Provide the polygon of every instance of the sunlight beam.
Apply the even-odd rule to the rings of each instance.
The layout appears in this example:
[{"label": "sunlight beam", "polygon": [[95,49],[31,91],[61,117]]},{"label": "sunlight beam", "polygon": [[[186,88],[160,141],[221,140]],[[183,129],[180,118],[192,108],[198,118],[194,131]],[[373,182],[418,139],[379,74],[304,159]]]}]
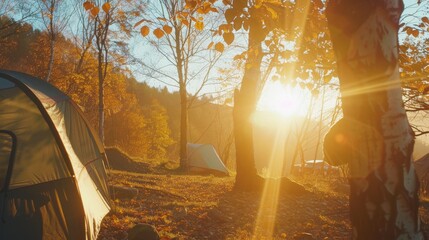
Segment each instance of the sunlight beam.
[{"label": "sunlight beam", "polygon": [[[263,239],[271,239],[273,235],[276,218],[278,203],[280,189],[281,177],[283,175],[284,163],[285,165],[284,159],[286,135],[286,128],[278,127],[279,131],[277,132],[271,153],[267,170],[267,177],[265,181],[258,212],[252,239],[254,240]],[[274,178],[271,176],[280,176],[280,178]]]},{"label": "sunlight beam", "polygon": [[[273,235],[278,203],[278,199],[280,190],[280,185],[281,181],[278,179],[267,179],[265,182],[255,226],[253,237],[252,239],[272,239]],[[283,171],[284,157],[284,143],[286,139],[286,129],[279,127],[279,131],[277,133],[269,163],[268,170],[268,175],[278,175],[278,171]],[[292,29],[299,29],[303,32],[305,28],[307,16],[309,11],[310,4],[310,0],[305,0],[301,1],[297,1],[297,5],[296,9],[303,9],[298,13],[295,9],[292,23]],[[287,79],[293,79],[294,72],[296,67],[296,63],[293,63],[292,67],[287,75]],[[296,45],[299,49],[302,44],[303,34],[298,34],[296,41]]]}]

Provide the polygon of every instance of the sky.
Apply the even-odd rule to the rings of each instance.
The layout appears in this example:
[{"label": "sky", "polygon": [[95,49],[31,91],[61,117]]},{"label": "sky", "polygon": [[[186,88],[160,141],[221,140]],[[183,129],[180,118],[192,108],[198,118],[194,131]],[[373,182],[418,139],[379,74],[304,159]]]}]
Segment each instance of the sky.
[{"label": "sky", "polygon": [[[258,107],[259,110],[269,110],[277,112],[281,112],[285,116],[289,116],[292,114],[305,115],[310,103],[311,94],[308,90],[303,90],[298,87],[294,87],[283,85],[279,82],[268,82],[262,94],[260,103]],[[168,64],[161,55],[157,53],[152,46],[149,46],[147,38],[143,38],[140,34],[130,40],[130,47],[136,58],[147,64],[152,63],[164,72],[169,73],[173,76],[175,75],[174,70],[171,66],[167,66]],[[170,80],[166,79],[150,79],[141,73],[141,70],[145,68],[139,64],[129,65],[135,76],[138,80],[147,82],[149,85],[160,88],[166,87],[171,91],[177,91],[178,87],[174,87],[169,84]],[[428,0],[422,0],[425,4],[417,5],[417,0],[404,0],[405,10],[401,17],[404,22],[411,23],[422,16],[413,14],[418,10],[426,10],[428,13],[427,4]],[[216,83],[216,78],[219,77],[219,71],[216,69],[232,65],[230,60],[236,54],[241,52],[246,44],[244,40],[236,40],[234,44],[242,47],[234,50],[229,50],[225,53],[223,58],[217,63],[210,76]],[[339,95],[338,90],[326,89],[326,96],[325,109],[334,109],[336,101]],[[204,59],[198,59],[190,68],[190,72],[196,72],[203,68]],[[201,93],[210,93],[215,92],[222,88],[221,84],[217,84],[204,88]],[[199,88],[199,84],[194,84],[190,83],[189,88],[190,92],[194,92]],[[315,101],[316,110],[321,108],[321,93]],[[405,35],[402,32],[399,39],[403,39]],[[210,40],[206,40],[205,47],[209,44]],[[239,77],[234,81],[239,82]],[[222,17],[219,21],[223,21]],[[72,20],[69,24],[73,24]]]}]

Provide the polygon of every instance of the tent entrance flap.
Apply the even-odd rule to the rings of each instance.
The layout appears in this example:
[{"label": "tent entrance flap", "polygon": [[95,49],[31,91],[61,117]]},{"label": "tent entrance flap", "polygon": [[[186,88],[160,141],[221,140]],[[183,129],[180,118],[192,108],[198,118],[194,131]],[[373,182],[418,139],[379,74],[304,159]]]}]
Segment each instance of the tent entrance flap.
[{"label": "tent entrance flap", "polygon": [[16,136],[13,132],[6,130],[0,130],[0,192],[7,192],[8,188],[9,188],[10,180],[12,172],[14,160],[15,158],[17,141]]}]

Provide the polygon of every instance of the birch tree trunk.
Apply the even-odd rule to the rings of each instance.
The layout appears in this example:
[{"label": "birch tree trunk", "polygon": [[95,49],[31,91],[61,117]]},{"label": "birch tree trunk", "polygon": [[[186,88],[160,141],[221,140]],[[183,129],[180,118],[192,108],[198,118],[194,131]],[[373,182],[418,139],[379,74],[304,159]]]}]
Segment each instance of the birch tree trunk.
[{"label": "birch tree trunk", "polygon": [[397,35],[400,16],[403,10],[402,0],[332,0],[328,3],[327,12],[328,24],[337,60],[344,118],[331,128],[325,139],[325,156],[328,161],[335,164],[348,163],[350,170],[350,210],[353,233],[353,239],[377,240],[386,239],[424,239],[420,226],[418,210],[418,182],[413,164],[412,155],[414,140],[414,134],[411,129],[404,109],[398,67],[398,40]]}]

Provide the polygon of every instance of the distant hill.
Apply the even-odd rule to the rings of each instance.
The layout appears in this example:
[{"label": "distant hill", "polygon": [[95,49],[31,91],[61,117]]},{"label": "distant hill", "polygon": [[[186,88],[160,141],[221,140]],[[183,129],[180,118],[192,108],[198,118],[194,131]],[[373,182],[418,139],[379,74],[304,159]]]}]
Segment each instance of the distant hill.
[{"label": "distant hill", "polygon": [[[323,159],[323,149],[322,142],[325,135],[329,129],[327,125],[322,125],[319,140],[319,126],[318,122],[314,120],[310,120],[305,134],[302,137],[302,146],[298,148],[298,143],[297,139],[299,134],[303,129],[304,117],[296,117],[292,120],[271,112],[256,112],[253,117],[254,129],[255,158],[258,170],[263,173],[269,168],[270,158],[274,159],[274,168],[278,168],[279,159],[283,159],[284,162],[282,174],[288,172],[293,161],[297,163],[303,160]],[[229,169],[235,171],[235,150],[233,134],[232,107],[225,105],[219,105],[211,103],[209,98],[197,99],[189,110],[189,121],[188,138],[190,143],[197,143],[212,144]],[[169,118],[169,126],[172,132],[173,137],[178,143],[179,139],[180,113],[180,100],[178,92],[169,92],[166,88],[162,89],[153,88],[146,84],[132,80],[130,84],[130,91],[135,93],[139,103],[143,108],[150,105],[152,99],[157,99],[166,110]],[[417,140],[415,146],[414,155],[415,159],[420,157],[429,152],[429,146],[425,145],[422,141]],[[178,145],[176,144],[170,150],[170,158],[177,158],[178,154]],[[318,139],[320,142],[317,146]]]},{"label": "distant hill", "polygon": [[[188,116],[188,142],[193,143],[197,143],[212,144],[226,165],[231,169],[235,169],[235,149],[233,145],[232,124],[232,108],[226,105],[219,105],[211,103],[210,98],[203,98],[201,99],[196,99],[189,109]],[[144,108],[149,105],[154,98],[166,109],[168,115],[169,123],[173,138],[178,142],[180,130],[180,97],[178,92],[169,92],[166,88],[162,89],[153,88],[143,82],[139,82],[135,80],[131,80],[129,84],[129,91],[135,93],[139,103]],[[170,158],[175,159],[178,155],[178,143],[169,149],[170,154]]]}]

